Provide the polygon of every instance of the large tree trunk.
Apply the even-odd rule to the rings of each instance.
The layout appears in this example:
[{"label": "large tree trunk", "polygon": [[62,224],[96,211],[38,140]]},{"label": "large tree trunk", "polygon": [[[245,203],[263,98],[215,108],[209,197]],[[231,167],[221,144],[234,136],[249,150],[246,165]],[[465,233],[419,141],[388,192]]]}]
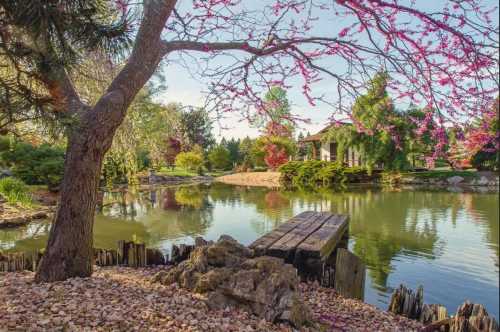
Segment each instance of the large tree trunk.
[{"label": "large tree trunk", "polygon": [[[63,182],[61,188],[59,205],[51,229],[46,250],[34,279],[39,282],[46,282],[62,280],[72,277],[87,277],[92,274],[93,242],[93,225],[99,181],[103,157],[110,145],[114,132],[104,133],[103,131],[111,128],[101,128],[100,133],[96,135],[96,130],[90,130],[89,126],[83,126],[74,131],[69,138],[66,157]],[[101,142],[99,137],[109,137],[109,142]]]},{"label": "large tree trunk", "polygon": [[[168,50],[164,49],[161,40],[161,33],[170,14],[176,4],[176,0],[150,0],[144,2],[143,20],[137,34],[135,45],[126,64],[94,107],[77,111],[69,138],[65,164],[65,172],[60,194],[60,203],[50,233],[46,251],[34,279],[39,282],[62,280],[72,277],[87,277],[91,275],[93,262],[93,225],[98,185],[102,163],[105,154],[111,145],[114,134],[126,115],[126,111],[138,92],[146,83],[158,67],[159,63]],[[76,98],[73,94],[68,97]]]}]

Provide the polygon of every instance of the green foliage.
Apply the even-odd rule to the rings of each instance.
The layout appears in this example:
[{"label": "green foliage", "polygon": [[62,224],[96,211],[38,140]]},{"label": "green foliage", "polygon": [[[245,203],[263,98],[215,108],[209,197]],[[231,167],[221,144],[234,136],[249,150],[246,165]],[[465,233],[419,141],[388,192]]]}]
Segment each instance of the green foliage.
[{"label": "green foliage", "polygon": [[487,170],[491,171],[498,170],[500,161],[499,152],[492,147],[491,146],[491,151],[486,151],[482,150],[476,153],[471,159],[471,165],[478,170],[482,171],[483,170]]},{"label": "green foliage", "polygon": [[125,119],[116,132],[111,149],[107,152],[104,162],[103,173],[108,185],[115,183],[136,183],[137,173],[148,168],[160,169],[167,161],[166,156],[170,141],[166,138],[175,134],[175,129],[178,125],[180,109],[180,105],[172,103],[165,106],[152,101],[153,92],[144,88],[136,97],[129,110]]},{"label": "green foliage", "polygon": [[191,152],[182,152],[177,155],[175,160],[175,164],[177,167],[185,169],[199,172],[200,169],[202,169],[204,160],[203,161],[203,156],[201,153],[193,151],[189,151]]},{"label": "green foliage", "polygon": [[0,179],[0,192],[7,201],[12,204],[18,204],[25,207],[30,207],[32,204],[32,198],[29,189],[25,183],[18,179],[10,177]]},{"label": "green foliage", "polygon": [[231,156],[229,151],[224,146],[220,145],[218,145],[210,151],[208,155],[208,159],[213,170],[214,169],[218,169],[225,170],[231,168],[232,164],[231,163]]},{"label": "green foliage", "polygon": [[63,148],[53,147],[47,144],[43,144],[39,146],[35,146],[28,143],[20,142],[13,144],[12,149],[7,150],[0,153],[1,160],[11,168],[15,176],[22,180],[28,184],[45,184],[51,187],[57,186],[61,182],[64,169],[64,152]]},{"label": "green foliage", "polygon": [[215,144],[215,139],[212,133],[212,122],[207,111],[201,108],[184,111],[180,115],[180,121],[179,126],[181,139],[183,147],[191,147],[198,144],[205,151]]},{"label": "green foliage", "polygon": [[416,109],[411,109],[406,112],[400,112],[396,111],[386,90],[389,78],[385,72],[379,72],[371,81],[366,94],[358,97],[352,109],[353,118],[356,125],[346,124],[334,127],[324,136],[323,140],[337,142],[337,159],[342,160],[345,153],[350,146],[357,149],[362,157],[364,165],[370,173],[376,165],[382,165],[387,170],[403,170],[411,168],[410,157],[413,161],[418,157],[427,152],[432,145],[430,132],[432,125],[431,123],[421,137],[414,136],[415,125],[413,120],[424,117],[425,113]]},{"label": "green foliage", "polygon": [[290,103],[288,100],[286,90],[278,86],[275,86],[270,88],[264,97],[264,102],[265,112],[256,114],[252,120],[254,127],[261,128],[271,123],[279,123],[288,129],[291,134],[294,128],[294,123],[290,120],[291,116],[290,109]]},{"label": "green foliage", "polygon": [[89,55],[99,53],[106,54],[108,59],[118,59],[130,47],[133,34],[129,15],[130,11],[121,12],[118,8],[103,0],[34,1],[30,0],[1,1],[0,19],[2,23],[2,29],[9,30],[9,38],[3,38],[0,44],[0,81],[2,88],[0,92],[0,109],[3,115],[0,124],[17,123],[34,119],[56,120],[60,123],[64,122],[62,111],[55,115],[54,108],[54,101],[50,96],[41,78],[51,72],[59,72],[64,69],[72,74],[78,72],[88,74],[81,65]]},{"label": "green foliage", "polygon": [[247,136],[242,140],[241,141],[239,145],[239,152],[241,165],[240,169],[242,170],[246,170],[250,168],[254,167],[252,156],[252,154],[253,140],[251,139]]},{"label": "green foliage", "polygon": [[307,161],[292,161],[282,165],[279,169],[281,176],[281,181],[284,185],[293,187],[304,188],[329,187],[337,185],[342,185],[348,182],[353,183],[363,182],[368,180],[366,168],[358,167],[351,167],[347,168],[336,162],[332,162],[315,160]]},{"label": "green foliage", "polygon": [[220,145],[224,146],[228,151],[229,152],[230,160],[231,165],[241,163],[243,160],[243,154],[241,153],[240,148],[241,141],[238,139],[231,138],[228,142],[223,138]]}]

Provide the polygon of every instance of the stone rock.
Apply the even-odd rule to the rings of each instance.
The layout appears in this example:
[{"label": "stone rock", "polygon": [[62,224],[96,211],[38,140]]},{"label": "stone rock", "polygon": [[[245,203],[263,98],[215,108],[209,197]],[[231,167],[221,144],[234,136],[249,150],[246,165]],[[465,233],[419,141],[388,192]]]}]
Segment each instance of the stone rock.
[{"label": "stone rock", "polygon": [[281,321],[287,321],[297,327],[301,326],[310,321],[311,312],[301,299],[298,292],[299,280],[296,269],[291,264],[286,264],[279,258],[263,256],[255,258],[253,251],[242,245],[229,236],[223,235],[216,243],[197,247],[192,251],[189,259],[182,262],[172,269],[158,273],[155,277],[155,281],[168,285],[177,282],[179,286],[198,293],[206,294],[207,304],[211,309],[223,309],[227,307],[239,307],[270,322]]},{"label": "stone rock", "polygon": [[449,178],[448,177],[447,182],[452,185],[457,185],[464,181],[464,178],[460,176],[453,176]]},{"label": "stone rock", "polygon": [[481,177],[477,182],[478,185],[484,186],[488,185],[489,180],[488,179],[487,177],[483,176],[481,176]]}]

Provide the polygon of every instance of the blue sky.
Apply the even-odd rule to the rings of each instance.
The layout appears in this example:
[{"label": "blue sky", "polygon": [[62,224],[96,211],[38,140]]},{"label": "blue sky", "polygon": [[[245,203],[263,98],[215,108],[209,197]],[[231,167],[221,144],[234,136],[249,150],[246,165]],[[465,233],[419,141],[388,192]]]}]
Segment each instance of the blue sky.
[{"label": "blue sky", "polygon": [[[162,67],[162,74],[166,79],[165,83],[168,88],[157,97],[162,103],[179,102],[185,105],[202,106],[206,94],[207,82],[192,77],[188,70],[181,66],[174,63]],[[311,123],[299,123],[298,131],[314,133],[324,127],[333,111],[332,107],[324,104],[319,104],[313,107],[307,101],[301,91],[301,85],[298,81],[295,85],[287,91],[293,113],[304,119],[308,119]],[[259,135],[259,129],[253,127],[237,112],[219,120],[224,129],[216,121],[213,132],[219,141],[222,137],[231,138],[242,138],[246,136],[255,137]],[[346,26],[346,22],[339,23],[337,17],[321,17],[314,29],[314,35],[321,35],[336,36],[339,30]],[[333,94],[336,87],[334,81],[322,80],[313,86],[314,93],[318,95],[322,93]],[[424,10],[441,8],[445,0],[415,0],[417,8]],[[497,6],[499,2],[492,0],[483,0],[482,3],[489,7]],[[491,17],[496,20],[494,24],[498,27],[498,8],[497,13]],[[266,0],[261,0],[252,3],[262,2]]]}]

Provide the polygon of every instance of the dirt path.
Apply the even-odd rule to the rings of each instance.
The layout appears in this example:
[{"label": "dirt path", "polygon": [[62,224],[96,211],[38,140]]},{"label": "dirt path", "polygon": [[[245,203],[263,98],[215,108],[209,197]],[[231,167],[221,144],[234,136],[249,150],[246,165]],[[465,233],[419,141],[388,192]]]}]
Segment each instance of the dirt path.
[{"label": "dirt path", "polygon": [[279,180],[280,176],[280,172],[246,172],[244,173],[238,173],[222,176],[215,179],[215,181],[235,185],[249,186],[272,187],[279,187],[280,185]]}]

